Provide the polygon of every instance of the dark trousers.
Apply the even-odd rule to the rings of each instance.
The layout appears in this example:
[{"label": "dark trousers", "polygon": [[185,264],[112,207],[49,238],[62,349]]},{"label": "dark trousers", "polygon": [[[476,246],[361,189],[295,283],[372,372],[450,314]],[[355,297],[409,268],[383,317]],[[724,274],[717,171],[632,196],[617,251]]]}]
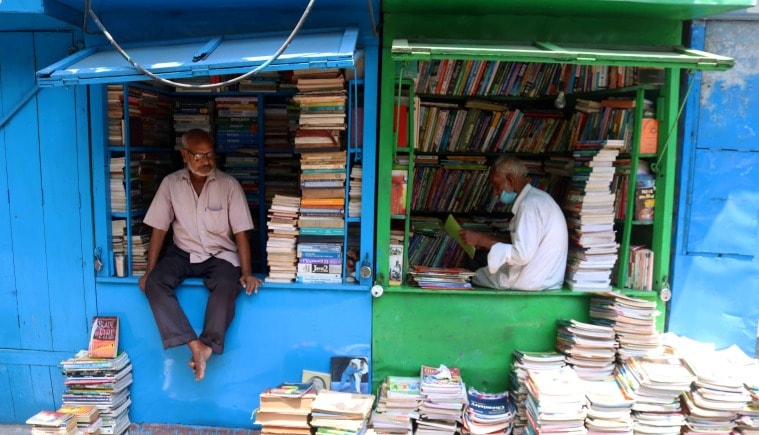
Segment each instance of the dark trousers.
[{"label": "dark trousers", "polygon": [[[211,347],[214,352],[219,354],[223,352],[225,333],[234,317],[236,300],[242,288],[238,281],[241,275],[240,269],[225,260],[212,257],[201,263],[190,264],[189,254],[172,244],[149,274],[146,283],[146,294],[162,339],[164,349],[184,344],[196,339]],[[206,308],[203,329],[198,338],[177,298],[175,289],[186,277],[202,277],[210,293]]]}]

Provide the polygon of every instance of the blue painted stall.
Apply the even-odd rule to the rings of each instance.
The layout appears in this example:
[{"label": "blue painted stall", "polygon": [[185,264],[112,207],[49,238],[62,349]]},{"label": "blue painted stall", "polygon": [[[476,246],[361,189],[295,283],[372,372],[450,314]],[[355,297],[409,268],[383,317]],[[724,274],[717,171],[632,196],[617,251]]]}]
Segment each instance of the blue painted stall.
[{"label": "blue painted stall", "polygon": [[754,355],[757,344],[757,321],[759,317],[759,167],[759,54],[755,48],[759,35],[759,10],[755,7],[740,13],[732,13],[694,25],[692,32],[692,46],[734,57],[737,65],[725,73],[696,73],[691,76],[692,85],[683,121],[684,131],[676,244],[672,284],[673,290],[668,329],[724,348],[734,344],[750,355]]},{"label": "blue painted stall", "polygon": [[[365,355],[371,358],[371,276],[359,279],[359,283],[336,285],[303,285],[267,284],[257,295],[240,297],[235,318],[229,330],[224,354],[211,358],[205,381],[195,382],[188,366],[189,352],[186,346],[163,351],[148,303],[137,285],[137,277],[115,279],[109,258],[101,272],[94,271],[95,256],[110,244],[104,191],[108,188],[106,151],[107,133],[102,130],[104,85],[128,80],[99,75],[56,83],[40,81],[45,87],[38,89],[34,74],[73,54],[83,54],[95,47],[110,48],[78,1],[0,2],[0,81],[0,188],[8,193],[8,201],[0,203],[0,423],[21,423],[41,409],[54,409],[61,405],[64,379],[57,364],[87,345],[90,319],[96,314],[121,317],[120,347],[128,353],[133,365],[131,421],[252,428],[251,413],[258,405],[258,394],[265,388],[282,381],[300,381],[302,369],[328,372],[332,355]],[[205,2],[189,1],[178,2],[132,1],[125,3],[92,2],[92,9],[121,45],[160,48],[169,40],[237,35],[288,34],[310,2],[278,1],[218,1],[209,9]],[[347,66],[366,73],[359,82],[362,101],[370,107],[376,104],[378,42],[374,17],[379,11],[379,1],[320,0],[314,3],[299,35],[319,33],[326,29],[353,29],[355,49],[351,47]],[[373,111],[368,109],[363,124],[364,198],[373,198],[376,122]],[[207,293],[199,280],[188,280],[177,293],[193,325],[200,330]],[[374,200],[362,204],[363,219],[354,220],[361,228],[361,254],[366,265],[373,266],[374,240]],[[311,45],[302,55],[298,68],[331,65],[317,62],[333,53],[321,53],[323,47]],[[174,78],[210,74],[213,68],[175,74]],[[229,73],[239,73],[263,61],[242,63]],[[304,48],[297,36],[290,48]]]}]

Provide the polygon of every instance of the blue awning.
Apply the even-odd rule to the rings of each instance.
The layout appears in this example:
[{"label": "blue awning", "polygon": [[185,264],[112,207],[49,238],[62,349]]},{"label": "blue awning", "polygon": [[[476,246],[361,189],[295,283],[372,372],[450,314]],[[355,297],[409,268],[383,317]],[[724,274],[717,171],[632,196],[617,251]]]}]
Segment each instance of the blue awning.
[{"label": "blue awning", "polygon": [[[265,35],[228,36],[194,40],[154,42],[122,47],[133,60],[149,71],[163,78],[172,79],[215,75],[244,73],[266,62],[280,47],[287,38],[288,34]],[[138,70],[110,45],[106,46],[87,48],[37,72],[37,82],[40,87],[111,83],[150,80],[148,76]],[[353,68],[358,31],[355,27],[333,31],[299,33],[279,58],[266,67],[266,71],[295,70],[309,68]]]}]

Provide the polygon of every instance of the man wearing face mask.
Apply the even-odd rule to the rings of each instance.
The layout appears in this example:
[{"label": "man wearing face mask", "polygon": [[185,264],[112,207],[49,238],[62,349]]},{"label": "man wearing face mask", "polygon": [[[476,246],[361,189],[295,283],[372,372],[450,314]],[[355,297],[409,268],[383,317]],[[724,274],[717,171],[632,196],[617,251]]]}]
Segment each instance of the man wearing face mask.
[{"label": "man wearing face mask", "polygon": [[488,251],[487,266],[477,269],[473,281],[476,285],[490,288],[535,291],[561,288],[563,284],[568,250],[568,236],[566,220],[560,207],[549,194],[530,185],[525,165],[518,158],[507,156],[500,156],[491,167],[489,179],[493,187],[493,194],[498,196],[502,203],[513,204],[512,211],[514,215],[509,225],[511,243],[504,243],[492,235],[474,230],[462,230],[460,234],[463,242]]}]

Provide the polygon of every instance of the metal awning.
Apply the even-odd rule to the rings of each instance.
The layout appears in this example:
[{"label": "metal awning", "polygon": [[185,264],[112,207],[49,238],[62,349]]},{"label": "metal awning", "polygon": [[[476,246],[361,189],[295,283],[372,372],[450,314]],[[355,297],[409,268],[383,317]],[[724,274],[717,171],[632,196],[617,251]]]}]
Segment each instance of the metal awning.
[{"label": "metal awning", "polygon": [[442,42],[413,41],[406,39],[394,39],[392,47],[392,58],[397,61],[408,60],[448,59],[469,60],[490,60],[494,59],[527,62],[558,63],[569,63],[591,65],[670,67],[704,70],[726,70],[734,66],[734,59],[706,52],[679,47],[597,47],[562,45],[545,42],[536,42],[532,44],[482,43],[467,44]]},{"label": "metal awning", "polygon": [[[140,66],[161,77],[170,79],[244,73],[266,62],[280,47],[287,38],[287,34],[267,35],[228,36],[188,41],[171,41],[147,43],[122,47]],[[149,80],[148,76],[142,73],[109,45],[84,49],[52,65],[37,72],[37,84],[44,87],[89,84],[97,84]],[[358,33],[358,29],[352,27],[335,31],[299,33],[279,58],[266,67],[266,71],[295,70],[309,68],[353,68]]]}]

